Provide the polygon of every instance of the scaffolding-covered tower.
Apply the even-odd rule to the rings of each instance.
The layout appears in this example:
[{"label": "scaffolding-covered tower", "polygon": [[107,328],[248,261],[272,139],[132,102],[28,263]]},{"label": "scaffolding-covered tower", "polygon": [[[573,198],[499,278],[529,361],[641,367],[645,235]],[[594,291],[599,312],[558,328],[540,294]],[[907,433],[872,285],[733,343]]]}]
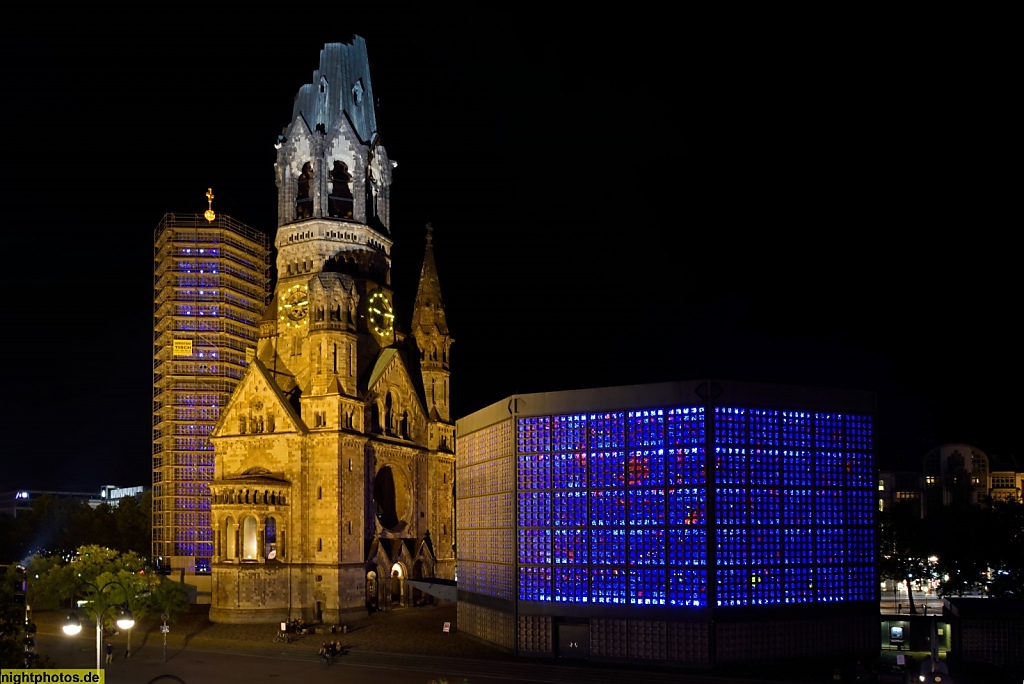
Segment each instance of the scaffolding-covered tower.
[{"label": "scaffolding-covered tower", "polygon": [[[163,566],[192,575],[208,573],[213,544],[208,483],[213,479],[214,453],[209,436],[227,402],[254,355],[260,320],[269,301],[270,286],[271,248],[268,236],[224,215],[211,220],[199,215],[165,214],[154,233],[153,506],[153,556]],[[200,582],[198,602],[208,602]]]}]

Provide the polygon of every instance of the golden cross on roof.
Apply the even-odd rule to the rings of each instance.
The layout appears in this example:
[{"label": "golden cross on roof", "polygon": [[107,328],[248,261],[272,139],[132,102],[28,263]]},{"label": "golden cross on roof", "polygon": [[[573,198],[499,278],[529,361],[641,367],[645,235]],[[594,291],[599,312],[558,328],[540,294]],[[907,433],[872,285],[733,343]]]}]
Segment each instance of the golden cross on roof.
[{"label": "golden cross on roof", "polygon": [[208,202],[208,208],[204,215],[208,222],[212,222],[215,220],[216,216],[215,212],[212,209],[212,202],[214,195],[212,192],[212,188],[208,188],[206,195]]}]

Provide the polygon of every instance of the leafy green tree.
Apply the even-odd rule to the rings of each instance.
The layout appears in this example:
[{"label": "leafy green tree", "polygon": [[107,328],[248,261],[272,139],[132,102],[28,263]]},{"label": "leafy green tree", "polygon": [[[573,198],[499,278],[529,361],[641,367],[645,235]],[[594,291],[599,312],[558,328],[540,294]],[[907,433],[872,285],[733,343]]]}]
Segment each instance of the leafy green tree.
[{"label": "leafy green tree", "polygon": [[7,668],[21,668],[25,665],[23,646],[21,639],[24,622],[24,608],[20,594],[20,587],[21,579],[12,566],[8,566],[0,575],[0,667]]},{"label": "leafy green tree", "polygon": [[[74,599],[83,600],[87,614],[95,620],[102,620],[105,627],[110,627],[117,618],[119,606],[127,606],[136,621],[145,617],[153,611],[153,591],[160,583],[160,577],[149,569],[144,558],[135,552],[121,553],[105,547],[88,545],[80,548],[69,563],[52,563],[37,577],[36,568],[44,567],[44,560],[34,560],[28,565],[32,571],[30,589],[37,605],[54,607],[71,606]],[[128,647],[130,653],[130,632]]]},{"label": "leafy green tree", "polygon": [[112,522],[111,529],[116,530],[116,539],[111,547],[123,552],[134,552],[148,556],[151,554],[152,514],[152,494],[148,490],[138,500],[133,497],[127,497],[120,500],[118,505],[112,508],[111,516]]},{"label": "leafy green tree", "polygon": [[189,592],[184,584],[161,577],[161,581],[154,590],[152,596],[152,614],[167,614],[169,622],[173,623],[188,611],[190,605],[189,600]]}]

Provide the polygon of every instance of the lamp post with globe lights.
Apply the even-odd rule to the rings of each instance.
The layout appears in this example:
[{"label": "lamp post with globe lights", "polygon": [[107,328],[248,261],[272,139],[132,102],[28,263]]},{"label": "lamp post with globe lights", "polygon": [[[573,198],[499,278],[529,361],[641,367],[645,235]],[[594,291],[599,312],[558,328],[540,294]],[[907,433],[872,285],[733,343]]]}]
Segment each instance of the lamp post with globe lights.
[{"label": "lamp post with globe lights", "polygon": [[[109,609],[119,609],[116,623],[120,629],[129,630],[134,626],[134,619],[127,605],[128,590],[118,580],[110,580],[98,586],[90,582],[82,581],[78,583],[79,587],[88,587],[93,591],[94,597],[91,603],[91,611],[94,615],[96,624],[96,670],[102,669],[103,617]],[[69,615],[62,628],[65,634],[72,636],[76,635],[83,629],[77,613],[74,609]],[[113,585],[119,586],[126,599],[122,602],[111,602],[106,600],[104,590]]]}]

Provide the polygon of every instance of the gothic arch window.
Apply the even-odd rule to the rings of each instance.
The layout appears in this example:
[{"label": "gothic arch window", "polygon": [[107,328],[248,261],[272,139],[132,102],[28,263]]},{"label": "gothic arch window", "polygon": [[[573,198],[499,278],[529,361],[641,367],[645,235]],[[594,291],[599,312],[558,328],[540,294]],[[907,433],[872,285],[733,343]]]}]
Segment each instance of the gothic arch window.
[{"label": "gothic arch window", "polygon": [[384,425],[386,433],[393,433],[395,428],[394,421],[394,415],[395,403],[392,392],[388,392],[385,398],[385,408]]},{"label": "gothic arch window", "polygon": [[256,561],[259,557],[258,548],[257,521],[254,516],[250,515],[243,519],[241,526],[241,559],[244,561]]},{"label": "gothic arch window", "polygon": [[297,182],[296,203],[296,218],[299,219],[309,218],[313,216],[312,182],[314,174],[311,162],[306,162],[303,166]]}]

